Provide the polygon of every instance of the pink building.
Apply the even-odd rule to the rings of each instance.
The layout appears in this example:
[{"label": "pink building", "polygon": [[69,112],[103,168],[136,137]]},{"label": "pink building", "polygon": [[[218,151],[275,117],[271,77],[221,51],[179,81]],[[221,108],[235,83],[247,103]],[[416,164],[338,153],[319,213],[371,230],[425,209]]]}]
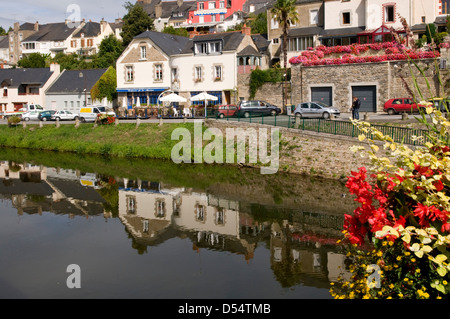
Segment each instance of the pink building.
[{"label": "pink building", "polygon": [[206,1],[197,1],[196,5],[196,9],[189,12],[189,17],[188,22],[193,24],[204,23],[218,22],[222,21],[226,18],[231,15],[236,11],[242,11],[243,5],[247,0],[213,0],[209,1],[205,0]]}]

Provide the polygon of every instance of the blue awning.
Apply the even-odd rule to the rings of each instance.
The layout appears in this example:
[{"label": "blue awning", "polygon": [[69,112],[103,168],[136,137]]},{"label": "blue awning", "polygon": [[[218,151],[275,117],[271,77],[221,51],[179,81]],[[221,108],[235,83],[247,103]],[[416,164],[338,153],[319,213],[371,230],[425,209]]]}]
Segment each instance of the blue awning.
[{"label": "blue awning", "polygon": [[116,91],[119,92],[161,92],[166,90],[170,88],[168,87],[164,88],[125,88],[117,88]]}]

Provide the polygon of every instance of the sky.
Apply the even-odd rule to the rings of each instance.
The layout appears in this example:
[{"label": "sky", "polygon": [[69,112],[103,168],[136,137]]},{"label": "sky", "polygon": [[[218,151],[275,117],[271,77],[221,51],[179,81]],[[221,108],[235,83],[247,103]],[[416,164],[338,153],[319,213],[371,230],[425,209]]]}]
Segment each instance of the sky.
[{"label": "sky", "polygon": [[[80,21],[81,19],[90,20],[98,22],[103,18],[109,22],[114,22],[115,19],[123,17],[126,12],[124,5],[128,0],[35,0],[15,0],[11,1],[2,1],[0,12],[0,25],[6,30],[16,22],[22,23],[27,22],[33,23],[37,21],[42,24],[58,22],[62,22],[68,19],[75,21]],[[135,4],[135,0],[129,1]]]}]

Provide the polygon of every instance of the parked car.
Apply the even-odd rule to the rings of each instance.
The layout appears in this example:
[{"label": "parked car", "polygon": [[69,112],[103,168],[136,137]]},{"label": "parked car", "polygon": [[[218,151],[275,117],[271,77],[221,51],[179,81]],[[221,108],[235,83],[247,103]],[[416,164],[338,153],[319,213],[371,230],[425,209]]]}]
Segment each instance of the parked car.
[{"label": "parked car", "polygon": [[270,115],[274,116],[281,113],[281,109],[275,105],[259,100],[244,100],[239,102],[237,106],[237,110],[236,114],[241,117],[245,117],[246,118],[252,116]]},{"label": "parked car", "polygon": [[418,108],[416,102],[415,104],[412,98],[392,98],[394,99],[389,99],[384,105],[384,111],[391,115],[397,114],[405,112],[409,113],[418,112]]},{"label": "parked car", "polygon": [[42,121],[46,121],[51,120],[51,116],[57,111],[55,110],[47,110],[40,112],[38,116],[38,120]]},{"label": "parked car", "polygon": [[237,106],[232,104],[228,104],[226,105],[221,105],[219,106],[217,112],[217,116],[220,118],[236,116]]},{"label": "parked car", "polygon": [[[450,112],[450,98],[437,97],[435,98],[431,98],[426,101],[429,102],[433,103],[434,107],[442,112]],[[425,105],[422,105],[419,101],[419,107],[424,106],[425,108]]]},{"label": "parked car", "polygon": [[97,119],[98,114],[105,114],[114,116],[116,115],[113,111],[109,111],[106,107],[100,106],[90,106],[86,107],[82,107],[80,110],[78,115],[80,120],[83,122],[94,121]]},{"label": "parked car", "polygon": [[51,117],[52,120],[75,120],[78,118],[78,114],[77,113],[73,113],[69,111],[65,110],[59,110],[55,112]]},{"label": "parked car", "polygon": [[22,120],[27,121],[34,120],[38,120],[38,118],[39,114],[43,111],[34,110],[33,111],[29,111],[22,114]]},{"label": "parked car", "polygon": [[329,119],[332,114],[337,117],[340,116],[340,111],[337,107],[332,107],[324,103],[320,102],[302,102],[304,103],[299,103],[296,107],[294,111],[294,116],[302,118],[318,118]]}]

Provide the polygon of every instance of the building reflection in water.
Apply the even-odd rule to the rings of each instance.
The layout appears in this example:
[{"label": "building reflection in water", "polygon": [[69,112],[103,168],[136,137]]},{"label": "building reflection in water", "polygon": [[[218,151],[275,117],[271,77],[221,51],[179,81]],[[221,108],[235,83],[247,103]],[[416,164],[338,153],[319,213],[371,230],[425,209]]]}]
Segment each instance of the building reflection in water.
[{"label": "building reflection in water", "polygon": [[[118,184],[118,216],[132,239],[132,245],[141,255],[147,251],[147,247],[157,245],[173,238],[189,238],[192,243],[192,249],[198,253],[203,249],[210,249],[242,255],[245,263],[252,263],[257,246],[264,245],[270,248],[271,267],[274,274],[283,287],[290,287],[299,284],[324,288],[328,287],[330,281],[335,281],[344,269],[344,261],[345,257],[336,241],[340,237],[343,221],[343,214],[328,213],[324,211],[304,211],[300,205],[293,207],[284,207],[282,211],[278,212],[279,207],[264,207],[267,213],[273,211],[272,218],[264,218],[255,213],[255,205],[244,198],[237,200],[206,193],[183,187],[163,187],[161,183],[146,181],[114,178],[113,182]],[[19,214],[41,214],[46,211],[56,214],[65,214],[72,218],[76,216],[103,216],[107,219],[112,217],[111,213],[105,210],[105,200],[100,194],[105,178],[90,173],[9,162],[0,162],[0,196],[10,199]]]}]

